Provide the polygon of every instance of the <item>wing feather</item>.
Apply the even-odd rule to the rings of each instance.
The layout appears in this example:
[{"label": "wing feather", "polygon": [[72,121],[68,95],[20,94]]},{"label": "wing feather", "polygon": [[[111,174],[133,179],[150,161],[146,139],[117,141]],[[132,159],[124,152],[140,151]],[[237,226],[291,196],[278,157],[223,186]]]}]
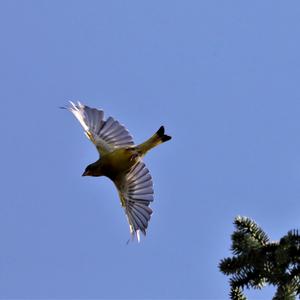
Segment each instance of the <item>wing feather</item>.
[{"label": "wing feather", "polygon": [[122,205],[124,207],[127,218],[129,223],[130,231],[132,239],[136,236],[139,242],[139,236],[141,231],[146,236],[146,230],[152,214],[152,210],[149,206],[153,199],[153,193],[154,195],[152,178],[149,172],[144,163],[140,161],[133,167],[131,169],[125,176],[123,175],[122,179],[118,180],[116,184],[119,191],[120,196]]},{"label": "wing feather", "polygon": [[70,101],[70,106],[66,108],[75,116],[80,123],[83,128],[85,132],[87,137],[93,142],[101,155],[112,151],[118,148],[123,147],[133,146],[134,144],[133,139],[129,132],[125,127],[112,117],[108,117],[105,121],[104,118],[104,112],[101,110],[95,109],[82,104],[79,102],[76,104]]}]

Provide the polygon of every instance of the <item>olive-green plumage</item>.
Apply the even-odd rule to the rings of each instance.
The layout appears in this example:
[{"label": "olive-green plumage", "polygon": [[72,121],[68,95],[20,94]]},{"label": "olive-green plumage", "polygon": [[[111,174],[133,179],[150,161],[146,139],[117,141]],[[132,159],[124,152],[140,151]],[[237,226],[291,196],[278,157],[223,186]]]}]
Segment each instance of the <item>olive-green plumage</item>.
[{"label": "olive-green plumage", "polygon": [[111,152],[106,153],[102,156],[95,163],[88,165],[82,176],[106,176],[116,183],[115,181],[117,180],[130,170],[147,152],[158,145],[172,138],[164,134],[164,127],[162,126],[153,136],[146,141],[140,145],[122,148],[119,148]]},{"label": "olive-green plumage", "polygon": [[71,102],[71,106],[67,109],[72,112],[81,124],[85,131],[86,136],[94,143],[100,154],[100,158],[95,162],[87,166],[82,176],[105,176],[111,179],[114,183],[118,190],[122,206],[124,207],[128,220],[132,237],[137,236],[139,241],[139,231],[145,234],[152,212],[149,206],[150,202],[153,201],[153,191],[151,175],[142,160],[143,156],[150,150],[160,144],[171,139],[171,137],[164,134],[164,128],[162,125],[157,132],[142,144],[134,145],[133,140],[131,136],[125,127],[111,117],[105,120],[103,111],[88,107],[80,103],[76,104]]}]

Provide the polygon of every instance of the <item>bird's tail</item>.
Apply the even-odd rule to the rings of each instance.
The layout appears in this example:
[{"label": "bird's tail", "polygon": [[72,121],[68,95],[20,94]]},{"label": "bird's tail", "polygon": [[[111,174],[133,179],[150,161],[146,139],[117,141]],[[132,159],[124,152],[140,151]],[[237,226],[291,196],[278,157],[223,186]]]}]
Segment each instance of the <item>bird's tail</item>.
[{"label": "bird's tail", "polygon": [[162,143],[163,143],[171,139],[171,136],[169,136],[164,133],[165,131],[164,126],[161,126],[157,132],[145,142],[137,146],[137,149],[140,154],[140,155],[144,155],[151,149]]}]

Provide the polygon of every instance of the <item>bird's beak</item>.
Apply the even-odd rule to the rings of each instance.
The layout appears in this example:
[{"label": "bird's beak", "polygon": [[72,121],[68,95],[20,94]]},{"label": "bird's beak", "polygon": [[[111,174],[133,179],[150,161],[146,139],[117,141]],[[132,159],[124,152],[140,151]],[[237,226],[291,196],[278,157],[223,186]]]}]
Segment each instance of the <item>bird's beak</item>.
[{"label": "bird's beak", "polygon": [[88,171],[83,171],[85,172],[81,175],[84,176],[88,176],[88,174],[89,176]]}]

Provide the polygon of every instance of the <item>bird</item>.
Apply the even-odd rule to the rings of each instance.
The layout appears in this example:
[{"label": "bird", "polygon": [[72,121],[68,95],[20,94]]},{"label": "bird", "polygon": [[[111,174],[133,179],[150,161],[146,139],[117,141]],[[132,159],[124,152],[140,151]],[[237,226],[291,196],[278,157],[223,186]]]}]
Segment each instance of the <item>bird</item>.
[{"label": "bird", "polygon": [[121,204],[125,211],[129,226],[131,241],[135,238],[140,242],[140,232],[146,237],[146,231],[153,211],[149,206],[154,199],[154,194],[152,177],[148,169],[143,161],[143,158],[147,152],[158,145],[171,139],[171,136],[165,134],[164,126],[160,127],[157,132],[144,142],[137,145],[134,144],[133,138],[125,126],[120,123],[112,117],[104,118],[104,111],[100,109],[92,108],[79,102],[75,103],[69,101],[69,105],[61,108],[66,109],[74,115],[83,128],[86,136],[96,147],[99,153],[99,159],[95,162],[88,165],[81,176],[92,176],[96,177],[105,176],[109,178],[114,184],[118,192]]}]

